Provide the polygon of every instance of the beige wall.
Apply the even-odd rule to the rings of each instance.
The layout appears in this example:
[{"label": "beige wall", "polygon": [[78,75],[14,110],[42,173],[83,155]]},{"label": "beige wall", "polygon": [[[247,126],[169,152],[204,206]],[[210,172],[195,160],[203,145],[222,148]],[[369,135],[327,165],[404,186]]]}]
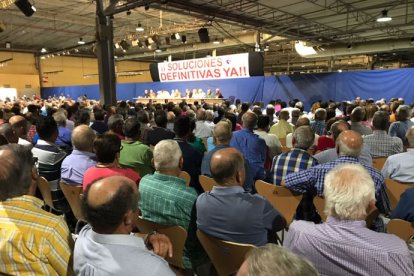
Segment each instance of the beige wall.
[{"label": "beige wall", "polygon": [[[97,58],[84,58],[65,56],[57,56],[50,58],[40,60],[41,64],[42,78],[39,77],[39,71],[36,65],[36,57],[32,54],[4,52],[0,52],[0,61],[11,58],[13,58],[6,66],[0,67],[0,87],[5,87],[16,88],[19,96],[36,94],[40,96],[40,86],[47,87],[87,85],[95,85],[99,83]],[[131,61],[116,62],[116,71],[119,72],[135,70],[143,70],[143,74],[135,76],[117,76],[117,83],[152,82],[149,70],[149,63],[136,62]],[[39,83],[42,79],[42,84]]]},{"label": "beige wall", "polygon": [[[97,59],[93,58],[63,57],[55,57],[41,60],[43,76],[43,81],[47,76],[47,82],[43,82],[44,87],[68,86],[75,85],[91,85],[99,83]],[[143,75],[135,76],[119,76],[116,82],[121,83],[148,82],[152,81],[150,76],[148,63],[126,61],[116,62],[116,71],[118,72],[134,70],[144,70]]]},{"label": "beige wall", "polygon": [[17,89],[18,96],[26,95],[30,96],[34,94],[40,95],[40,85],[38,72],[33,54],[29,54],[6,52],[0,52],[0,61],[12,58],[13,60],[7,62],[7,65],[2,66],[0,64],[0,87],[8,87]]}]

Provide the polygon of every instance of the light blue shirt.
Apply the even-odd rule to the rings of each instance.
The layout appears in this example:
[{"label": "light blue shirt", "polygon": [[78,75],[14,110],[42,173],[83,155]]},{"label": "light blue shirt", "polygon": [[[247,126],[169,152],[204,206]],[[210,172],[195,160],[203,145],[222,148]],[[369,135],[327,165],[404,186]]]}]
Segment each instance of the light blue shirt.
[{"label": "light blue shirt", "polygon": [[390,178],[396,181],[403,183],[414,183],[414,171],[413,167],[414,161],[414,149],[410,148],[406,152],[393,155],[389,156],[383,166],[382,171],[384,178]]},{"label": "light blue shirt", "polygon": [[[330,162],[335,160],[339,157],[336,151],[336,148],[332,148],[323,151],[313,156],[317,160],[319,164]],[[372,157],[368,148],[364,146],[361,151],[361,153],[359,157],[359,161],[363,164],[372,167],[373,165]]]},{"label": "light blue shirt", "polygon": [[86,225],[81,231],[75,243],[74,256],[74,271],[76,275],[99,276],[110,276],[114,275],[119,276],[142,275],[143,276],[171,276],[175,275],[170,269],[167,262],[147,249],[142,238],[131,235],[121,234],[108,234],[110,235],[99,234],[93,231],[90,225]]},{"label": "light blue shirt", "polygon": [[64,159],[62,163],[61,170],[61,179],[68,184],[78,185],[82,185],[84,175],[87,169],[96,165],[95,154],[90,152],[81,151],[74,149],[71,154]]}]

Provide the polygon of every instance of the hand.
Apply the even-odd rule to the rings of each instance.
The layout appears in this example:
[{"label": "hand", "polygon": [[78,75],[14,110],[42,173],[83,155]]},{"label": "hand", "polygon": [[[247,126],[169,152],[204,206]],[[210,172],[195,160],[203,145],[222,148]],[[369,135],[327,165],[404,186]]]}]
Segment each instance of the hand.
[{"label": "hand", "polygon": [[172,244],[169,238],[165,235],[157,233],[148,236],[148,243],[152,246],[153,250],[154,253],[164,258],[168,255],[171,258],[173,255],[173,251]]}]

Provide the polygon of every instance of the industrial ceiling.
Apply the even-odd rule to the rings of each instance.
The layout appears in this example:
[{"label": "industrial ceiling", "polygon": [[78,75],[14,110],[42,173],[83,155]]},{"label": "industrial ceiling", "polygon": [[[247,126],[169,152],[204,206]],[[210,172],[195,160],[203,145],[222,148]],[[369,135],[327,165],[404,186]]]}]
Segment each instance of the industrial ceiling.
[{"label": "industrial ceiling", "polygon": [[[211,55],[214,49],[218,55],[262,50],[265,62],[265,71],[274,74],[282,74],[302,72],[323,72],[337,70],[354,70],[414,67],[414,0],[223,0],[163,0],[119,1],[102,1],[109,16],[113,12],[115,54],[119,60],[132,60],[156,62],[166,60],[170,55],[173,60]],[[28,0],[37,8],[32,17],[26,17],[14,4],[14,0],[0,0],[0,50],[8,50],[33,52],[46,57],[61,55],[72,55],[93,56],[95,36],[96,1],[88,0]],[[316,55],[307,58],[299,56],[295,49],[295,43],[298,39],[320,50]],[[201,43],[198,34],[199,29],[204,27],[209,30],[210,43]],[[380,23],[375,20],[382,16],[384,11],[393,19],[387,22]],[[136,30],[139,24],[145,30],[140,32]],[[81,37],[85,45],[77,44]],[[48,53],[41,53],[42,48],[46,49]],[[148,44],[152,39],[156,42]]]}]

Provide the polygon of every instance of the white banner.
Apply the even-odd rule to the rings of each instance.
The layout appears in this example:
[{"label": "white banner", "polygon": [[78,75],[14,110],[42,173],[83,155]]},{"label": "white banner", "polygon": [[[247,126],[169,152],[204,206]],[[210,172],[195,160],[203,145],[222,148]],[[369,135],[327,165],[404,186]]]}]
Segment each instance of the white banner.
[{"label": "white banner", "polygon": [[249,64],[248,53],[241,54],[229,55],[197,59],[185,60],[170,62],[158,63],[158,67],[159,77],[161,82],[187,81],[220,79],[239,78],[244,78],[249,77]]}]

